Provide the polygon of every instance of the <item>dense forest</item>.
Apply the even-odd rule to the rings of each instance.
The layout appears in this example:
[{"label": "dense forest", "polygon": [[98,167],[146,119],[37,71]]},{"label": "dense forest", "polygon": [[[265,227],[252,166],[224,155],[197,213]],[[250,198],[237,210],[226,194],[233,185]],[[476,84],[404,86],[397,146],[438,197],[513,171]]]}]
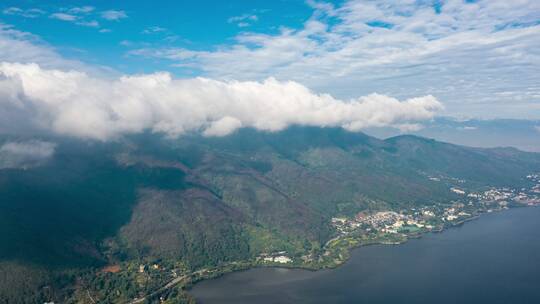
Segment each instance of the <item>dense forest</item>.
[{"label": "dense forest", "polygon": [[[511,149],[479,149],[453,145],[413,136],[401,136],[383,140],[334,128],[292,127],[281,132],[268,133],[245,129],[223,138],[209,138],[190,134],[175,140],[148,135],[133,136],[107,143],[60,138],[43,138],[57,143],[56,154],[48,162],[32,168],[0,169],[0,297],[4,303],[90,301],[90,291],[108,302],[123,302],[156,289],[172,277],[162,269],[177,269],[188,272],[215,265],[254,258],[261,254],[283,250],[294,256],[320,249],[333,235],[330,219],[336,216],[351,216],[362,211],[391,210],[451,201],[459,195],[449,190],[456,185],[464,189],[480,189],[492,186],[520,187],[527,184],[526,175],[540,170],[540,155]],[[129,271],[103,271],[109,265],[120,265]],[[191,301],[182,291],[174,290],[176,300]],[[5,137],[2,141],[25,139]]]}]

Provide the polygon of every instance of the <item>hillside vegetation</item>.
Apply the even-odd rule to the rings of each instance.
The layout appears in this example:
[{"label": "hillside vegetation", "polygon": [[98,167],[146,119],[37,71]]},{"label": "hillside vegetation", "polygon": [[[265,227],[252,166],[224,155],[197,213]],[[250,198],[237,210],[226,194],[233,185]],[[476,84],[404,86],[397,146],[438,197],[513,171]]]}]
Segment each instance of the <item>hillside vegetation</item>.
[{"label": "hillside vegetation", "polygon": [[228,137],[215,138],[187,135],[174,140],[148,135],[135,136],[108,143],[49,138],[58,144],[54,158],[41,166],[27,169],[0,169],[0,294],[5,303],[32,303],[53,300],[60,303],[77,294],[81,278],[93,277],[105,265],[128,264],[138,265],[141,261],[157,261],[161,263],[178,263],[186,269],[194,270],[209,266],[252,258],[264,253],[285,250],[292,254],[318,250],[335,234],[330,223],[332,217],[353,215],[362,211],[395,210],[452,201],[460,196],[450,189],[456,187],[473,190],[496,186],[522,187],[528,185],[527,174],[540,171],[540,155],[509,148],[481,149],[453,145],[415,136],[400,136],[383,140],[334,128],[293,127],[279,133],[266,133],[243,129]]}]

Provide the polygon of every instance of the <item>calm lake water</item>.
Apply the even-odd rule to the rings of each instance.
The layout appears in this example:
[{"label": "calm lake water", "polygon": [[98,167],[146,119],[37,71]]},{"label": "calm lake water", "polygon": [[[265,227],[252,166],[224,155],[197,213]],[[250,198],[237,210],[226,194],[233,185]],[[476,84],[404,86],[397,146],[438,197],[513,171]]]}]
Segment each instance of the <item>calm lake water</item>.
[{"label": "calm lake water", "polygon": [[351,259],[344,265],[336,269],[313,272],[309,271],[271,268],[261,268],[229,274],[217,279],[204,281],[194,286],[191,292],[199,302],[204,304],[223,303],[255,303],[259,304],[276,303],[476,303],[540,303],[540,208],[522,208],[483,216],[479,219],[441,233],[429,234],[401,245],[393,246],[378,245],[359,248],[353,251]]}]

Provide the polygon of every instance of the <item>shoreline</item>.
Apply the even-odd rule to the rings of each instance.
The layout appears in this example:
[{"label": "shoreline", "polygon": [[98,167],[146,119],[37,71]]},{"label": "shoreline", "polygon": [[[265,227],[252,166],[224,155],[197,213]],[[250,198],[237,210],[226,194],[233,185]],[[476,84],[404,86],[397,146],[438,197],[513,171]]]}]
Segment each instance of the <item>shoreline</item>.
[{"label": "shoreline", "polygon": [[[191,290],[192,286],[203,281],[215,279],[234,272],[239,272],[246,271],[251,269],[264,268],[289,269],[293,269],[311,271],[317,271],[334,269],[343,265],[350,260],[350,253],[354,250],[369,246],[396,246],[401,245],[407,242],[411,239],[420,239],[425,235],[429,233],[441,233],[448,229],[460,226],[470,221],[476,220],[482,216],[480,215],[477,215],[460,221],[447,227],[443,227],[439,230],[434,230],[411,234],[400,234],[405,237],[402,240],[393,242],[383,241],[377,241],[362,243],[349,247],[342,248],[349,254],[345,258],[338,263],[314,267],[310,265],[289,265],[285,264],[281,265],[277,264],[272,264],[266,265],[249,261],[241,261],[235,263],[250,264],[249,266],[234,270],[224,272],[212,277],[204,278],[197,278],[197,280],[191,282],[189,288],[186,288],[187,291]],[[332,241],[337,241],[342,238],[333,238],[327,242],[327,244]]]},{"label": "shoreline", "polygon": [[[412,234],[404,235],[405,237],[402,241],[390,242],[377,242],[359,243],[358,245],[344,248],[348,255],[338,263],[319,267],[313,267],[309,265],[293,265],[287,266],[286,264],[282,265],[266,265],[249,261],[235,262],[239,265],[243,264],[244,267],[222,272],[213,276],[207,277],[200,277],[190,281],[187,285],[182,287],[187,293],[197,284],[203,281],[216,279],[232,273],[247,271],[251,269],[258,269],[267,268],[282,269],[301,270],[313,272],[335,269],[345,264],[350,260],[352,251],[361,249],[362,247],[375,246],[396,246],[404,244],[410,240],[419,239],[430,233],[443,233],[445,230],[462,226],[468,222],[479,219],[484,215],[492,214],[487,212],[480,213],[469,218],[463,219],[448,226],[444,226],[439,229]],[[491,212],[494,214],[514,209],[529,207],[537,207],[535,206],[520,206],[518,207],[514,207],[504,210],[499,210],[496,212]],[[334,240],[340,240],[338,238]]]},{"label": "shoreline", "polygon": [[[231,275],[217,280],[205,282],[194,286],[189,292],[198,303],[249,303],[258,302],[271,303],[286,302],[290,299],[302,300],[306,303],[332,303],[334,298],[344,303],[355,303],[376,301],[383,303],[393,303],[402,296],[406,303],[413,302],[425,294],[430,303],[436,302],[440,293],[431,291],[438,290],[454,294],[464,303],[474,303],[486,296],[483,292],[498,282],[501,274],[506,274],[517,284],[501,286],[497,291],[510,299],[526,290],[540,300],[540,293],[531,285],[524,289],[520,289],[519,278],[525,276],[533,280],[537,277],[528,260],[514,260],[521,252],[531,257],[536,256],[540,251],[540,245],[530,245],[530,240],[538,237],[540,208],[528,209],[517,208],[508,212],[499,212],[454,230],[449,229],[447,233],[428,235],[421,240],[408,243],[398,247],[375,246],[368,248],[361,248],[352,252],[350,260],[338,269],[316,273],[295,270],[257,269]],[[446,289],[453,281],[458,291],[467,291],[467,293],[455,293]],[[482,289],[476,289],[478,276],[482,277],[481,283]],[[499,250],[501,244],[507,244],[512,247]],[[499,295],[491,293],[491,299],[497,301]],[[450,296],[443,303],[453,303]],[[474,293],[474,301],[466,296]],[[517,301],[525,303],[538,303],[534,301]],[[456,278],[467,278],[456,283]],[[489,253],[494,251],[498,252],[494,256]]]},{"label": "shoreline", "polygon": [[[462,226],[466,223],[480,218],[484,215],[501,213],[500,212],[528,207],[539,207],[536,205],[525,205],[523,206],[515,206],[507,209],[495,210],[491,212],[483,212],[450,224],[441,226],[440,229],[436,229],[410,234],[399,234],[400,240],[395,241],[379,240],[374,239],[370,240],[355,240],[359,243],[347,246],[339,247],[335,250],[341,253],[339,260],[334,260],[334,263],[300,264],[289,265],[285,264],[263,264],[257,261],[235,261],[219,266],[214,269],[203,269],[197,270],[189,274],[184,275],[182,280],[173,283],[172,281],[161,288],[159,292],[148,296],[136,299],[131,303],[140,303],[146,299],[158,296],[176,287],[189,296],[192,297],[190,292],[196,284],[209,280],[217,279],[229,274],[246,271],[253,269],[271,268],[280,269],[300,270],[313,272],[317,271],[332,270],[342,266],[350,260],[351,254],[354,250],[358,250],[362,247],[373,246],[396,246],[401,245],[411,240],[420,239],[429,233],[441,233],[448,229],[455,228]],[[348,237],[348,236],[337,238],[333,241],[339,241]]]}]

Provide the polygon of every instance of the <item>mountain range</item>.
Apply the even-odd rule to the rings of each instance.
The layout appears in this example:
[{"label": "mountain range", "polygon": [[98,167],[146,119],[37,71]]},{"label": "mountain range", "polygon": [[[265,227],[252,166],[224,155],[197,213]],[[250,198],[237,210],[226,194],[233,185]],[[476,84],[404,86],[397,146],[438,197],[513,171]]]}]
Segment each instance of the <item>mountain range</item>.
[{"label": "mountain range", "polygon": [[[338,128],[291,127],[283,131],[271,133],[245,128],[225,137],[209,137],[193,134],[174,139],[149,134],[126,136],[110,143],[44,135],[39,141],[54,143],[54,153],[47,159],[25,165],[23,161],[0,169],[0,283],[1,303],[31,303],[53,299],[61,303],[73,294],[85,275],[93,275],[108,265],[145,261],[175,261],[192,270],[225,262],[249,259],[264,253],[284,250],[293,253],[320,249],[334,234],[330,219],[340,216],[352,216],[362,211],[401,210],[440,203],[445,204],[461,197],[452,188],[474,191],[496,187],[526,187],[531,183],[525,177],[540,170],[540,154],[520,151],[514,148],[474,148],[446,143],[414,135],[400,135],[383,140],[360,133],[354,133]],[[3,135],[0,144],[28,142],[29,138]]]}]

